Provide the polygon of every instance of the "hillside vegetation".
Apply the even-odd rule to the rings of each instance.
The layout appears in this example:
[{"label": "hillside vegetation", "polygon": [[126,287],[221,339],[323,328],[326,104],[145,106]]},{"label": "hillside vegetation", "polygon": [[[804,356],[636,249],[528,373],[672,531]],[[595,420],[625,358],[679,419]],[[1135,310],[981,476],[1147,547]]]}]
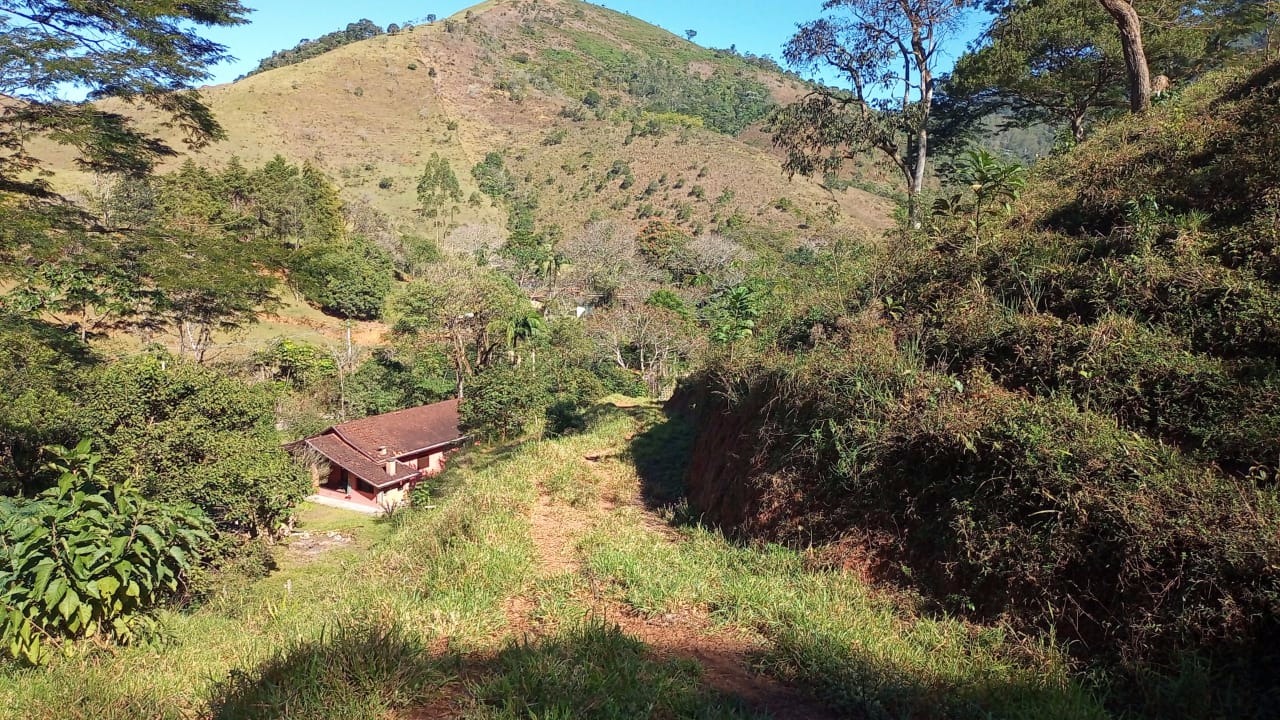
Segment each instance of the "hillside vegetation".
[{"label": "hillside vegetation", "polygon": [[803,555],[778,548],[745,550],[702,528],[671,529],[638,504],[642,492],[681,473],[680,430],[645,403],[621,399],[597,408],[588,429],[573,437],[473,452],[449,470],[419,508],[379,521],[320,507],[307,507],[298,530],[274,554],[281,566],[271,576],[245,583],[232,574],[207,579],[208,595],[198,607],[160,616],[172,639],[162,646],[123,649],[108,655],[57,657],[43,670],[0,669],[0,717],[37,719],[218,717],[359,718],[464,717],[481,718],[566,717],[833,718],[875,707],[893,716],[1071,718],[1104,717],[1095,702],[1066,678],[1061,660],[1051,649],[1019,645],[998,629],[910,615],[895,598],[877,593],[851,575],[808,568]]},{"label": "hillside vegetation", "polygon": [[[447,250],[466,252],[505,233],[507,208],[482,194],[470,171],[491,152],[502,153],[521,197],[536,198],[538,222],[572,233],[590,219],[620,219],[637,229],[655,216],[701,232],[752,224],[793,231],[806,225],[860,229],[885,227],[891,203],[855,188],[829,193],[816,181],[786,178],[766,139],[752,131],[739,140],[735,134],[758,125],[770,108],[803,92],[803,83],[750,58],[703,48],[630,16],[576,0],[488,2],[442,20],[352,42],[334,42],[305,53],[306,59],[257,72],[234,83],[203,89],[203,96],[228,137],[193,156],[203,165],[221,165],[234,156],[253,166],[280,155],[296,163],[307,161],[334,179],[345,202],[369,206],[388,216],[397,232],[438,235]],[[415,188],[432,153],[445,159],[459,179],[461,196],[443,221],[423,217]],[[59,169],[56,186],[75,195],[92,191],[98,181],[75,170],[63,150],[46,146],[38,151]],[[145,126],[181,149],[175,129],[160,126],[160,116],[110,103],[108,107],[143,116]]]},{"label": "hillside vegetation", "polygon": [[[941,58],[974,27],[970,2],[832,0],[798,28],[782,54],[792,68],[842,74],[847,87],[806,83],[768,58],[704,48],[631,17],[576,0],[493,0],[425,25],[379,28],[366,20],[273,56],[237,83],[195,91],[229,51],[201,34],[249,20],[238,0],[0,1],[0,389],[0,718],[544,718],[1269,720],[1280,715],[1280,67],[1267,53],[1278,7],[1239,0],[1049,0],[982,4],[991,21],[949,77]],[[447,400],[459,402],[445,469],[355,508],[314,487],[333,467],[299,441],[354,419]],[[1029,169],[975,144],[1008,123],[1004,147],[1054,148]]]},{"label": "hillside vegetation", "polygon": [[[1280,429],[1280,288],[1278,284],[1280,65],[1223,70],[1141,116],[1113,122],[1073,151],[1043,161],[1008,219],[960,200],[939,205],[927,231],[892,240],[884,251],[839,245],[784,270],[760,341],[712,363],[674,402],[698,420],[699,432],[688,477],[692,509],[740,536],[823,546],[834,561],[919,589],[946,609],[1055,635],[1081,657],[1131,672],[1141,690],[1127,706],[1154,717],[1267,717],[1278,709],[1274,683],[1280,595],[1280,517],[1276,484]],[[1178,679],[1158,688],[1162,673]]]}]

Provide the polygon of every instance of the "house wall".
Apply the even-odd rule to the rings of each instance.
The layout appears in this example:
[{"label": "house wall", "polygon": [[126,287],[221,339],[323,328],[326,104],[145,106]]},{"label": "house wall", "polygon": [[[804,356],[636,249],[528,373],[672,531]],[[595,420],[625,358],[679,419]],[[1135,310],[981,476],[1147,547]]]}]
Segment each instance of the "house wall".
[{"label": "house wall", "polygon": [[409,464],[415,468],[421,470],[424,475],[429,476],[438,474],[443,471],[446,463],[447,456],[453,452],[452,450],[439,450],[408,457],[401,461]]}]

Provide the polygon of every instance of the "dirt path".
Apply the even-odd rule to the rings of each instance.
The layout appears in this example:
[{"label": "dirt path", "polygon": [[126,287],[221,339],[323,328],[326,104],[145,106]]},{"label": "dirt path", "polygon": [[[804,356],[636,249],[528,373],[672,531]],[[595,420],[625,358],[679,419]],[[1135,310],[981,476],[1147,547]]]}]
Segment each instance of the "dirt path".
[{"label": "dirt path", "polygon": [[[750,659],[761,649],[756,641],[732,630],[712,630],[706,618],[693,614],[670,614],[657,618],[640,617],[593,587],[591,604],[605,621],[615,623],[627,634],[646,644],[658,658],[690,660],[700,664],[705,683],[718,691],[739,698],[754,710],[777,720],[835,720],[841,716],[807,698],[791,687],[753,670]],[[602,503],[592,511],[580,510],[555,501],[543,488],[531,511],[531,533],[538,559],[539,574],[544,577],[581,572],[582,564],[576,550],[580,538],[592,529],[593,523],[607,515],[613,503]],[[529,633],[528,614],[533,604],[526,598],[515,598],[506,607],[514,629]],[[678,541],[665,522],[645,508],[645,525],[660,526],[670,541]]]}]

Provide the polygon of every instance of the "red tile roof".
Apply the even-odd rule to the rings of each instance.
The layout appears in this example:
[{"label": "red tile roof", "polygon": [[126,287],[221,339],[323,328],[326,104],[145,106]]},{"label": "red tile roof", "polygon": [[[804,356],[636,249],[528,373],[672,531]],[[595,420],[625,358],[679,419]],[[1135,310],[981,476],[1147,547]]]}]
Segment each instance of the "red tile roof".
[{"label": "red tile roof", "polygon": [[430,449],[459,442],[465,437],[459,428],[458,399],[360,419],[334,426],[331,430],[348,444],[374,461],[404,457]]},{"label": "red tile roof", "polygon": [[400,484],[418,475],[418,470],[405,464],[397,463],[396,475],[387,474],[385,464],[374,462],[352,447],[335,434],[324,434],[305,440],[305,444],[327,458],[330,461],[377,488]]},{"label": "red tile roof", "polygon": [[360,419],[331,427],[322,434],[287,446],[292,450],[305,446],[312,448],[330,461],[379,489],[400,484],[419,475],[420,471],[406,464],[398,462],[394,476],[386,471],[386,462],[461,443],[465,438],[458,426],[458,400],[453,400]]}]

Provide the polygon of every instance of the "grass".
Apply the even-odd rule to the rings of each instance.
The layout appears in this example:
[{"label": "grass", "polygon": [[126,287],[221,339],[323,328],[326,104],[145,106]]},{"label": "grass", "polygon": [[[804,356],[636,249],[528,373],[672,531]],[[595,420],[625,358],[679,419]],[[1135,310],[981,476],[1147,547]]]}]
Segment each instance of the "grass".
[{"label": "grass", "polygon": [[[642,477],[630,455],[633,439],[663,437],[649,432],[661,416],[652,405],[618,399],[593,413],[589,431],[569,437],[474,450],[459,457],[440,482],[430,510],[409,511],[385,520],[307,505],[299,529],[319,534],[335,531],[355,540],[313,555],[278,548],[278,572],[188,611],[163,614],[171,641],[154,646],[91,651],[36,670],[0,667],[0,718],[396,718],[453,712],[472,718],[753,718],[741,702],[712,688],[697,660],[654,650],[639,637],[602,620],[602,608],[621,605],[644,617],[677,611],[761,644],[756,664],[842,712],[878,717],[1101,717],[1101,711],[1070,678],[1052,650],[1014,641],[996,629],[919,616],[909,603],[877,593],[850,575],[809,570],[801,555],[780,548],[741,548],[706,529],[659,530],[654,517],[636,505]],[[563,572],[545,574],[531,527],[536,512],[573,513],[584,519],[567,543],[579,564]],[[678,453],[659,455],[651,463],[679,464]]]},{"label": "grass", "polygon": [[596,718],[607,720],[654,717],[722,719],[726,720],[753,717],[740,703],[704,688],[701,683],[698,664],[674,659],[654,660],[643,643],[625,634],[616,626],[593,621],[540,640],[514,642],[500,653],[489,676],[475,687],[475,698],[481,709],[470,717],[497,720],[523,720],[527,718]]},{"label": "grass", "polygon": [[779,547],[753,549],[734,546],[718,534],[701,528],[686,530],[683,543],[673,542],[622,514],[583,542],[589,572],[628,606],[651,617],[703,607],[720,626],[754,629],[767,641],[759,666],[806,688],[835,707],[851,713],[882,712],[888,717],[966,717],[979,712],[995,717],[1105,718],[1101,708],[1087,693],[1072,684],[1066,668],[1051,650],[1015,642],[998,628],[974,626],[947,618],[917,616],[901,599],[879,593],[847,573],[806,570],[802,555]]}]

